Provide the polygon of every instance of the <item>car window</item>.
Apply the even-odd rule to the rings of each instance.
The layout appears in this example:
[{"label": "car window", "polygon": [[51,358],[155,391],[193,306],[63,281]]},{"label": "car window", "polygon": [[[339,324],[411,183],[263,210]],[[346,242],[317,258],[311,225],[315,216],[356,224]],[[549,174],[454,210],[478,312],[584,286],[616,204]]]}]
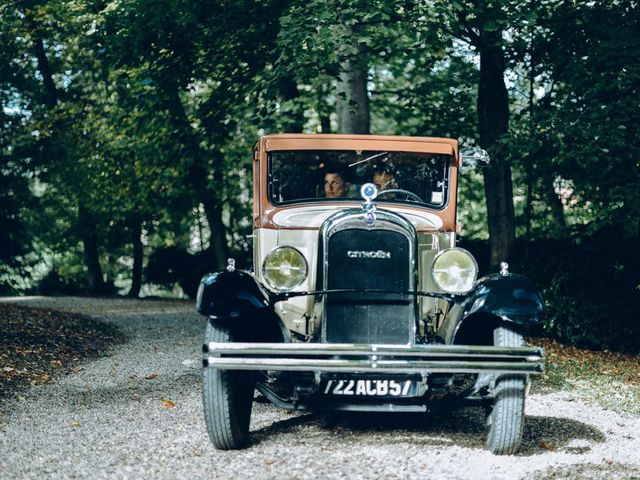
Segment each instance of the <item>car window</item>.
[{"label": "car window", "polygon": [[402,152],[337,150],[289,150],[269,152],[268,191],[273,205],[301,202],[336,201],[346,201],[360,199],[359,188],[365,183],[371,182],[376,183],[380,191],[378,200],[383,202],[423,204],[433,208],[444,207],[447,201],[447,190],[449,182],[449,166],[452,160],[450,155]]}]

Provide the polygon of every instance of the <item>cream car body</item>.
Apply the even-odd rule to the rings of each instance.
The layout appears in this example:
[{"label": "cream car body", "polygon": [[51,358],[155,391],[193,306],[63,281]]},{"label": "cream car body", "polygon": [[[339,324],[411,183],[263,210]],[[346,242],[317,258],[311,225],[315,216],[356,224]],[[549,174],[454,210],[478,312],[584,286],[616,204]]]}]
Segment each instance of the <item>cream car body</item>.
[{"label": "cream car body", "polygon": [[[207,432],[217,449],[243,448],[250,442],[249,427],[254,390],[278,407],[318,411],[347,410],[425,412],[443,405],[478,405],[488,410],[487,448],[497,454],[516,452],[521,440],[528,375],[543,371],[543,349],[523,346],[523,334],[540,326],[544,304],[534,285],[525,277],[509,273],[505,263],[501,272],[476,280],[477,264],[470,253],[458,247],[456,215],[458,168],[461,162],[457,141],[451,139],[354,135],[284,135],[263,136],[255,146],[253,168],[253,270],[238,270],[231,259],[227,269],[203,277],[198,294],[197,309],[208,318],[204,345],[203,396]],[[340,183],[340,199],[322,182]],[[387,189],[380,191],[372,182],[383,177]]]}]

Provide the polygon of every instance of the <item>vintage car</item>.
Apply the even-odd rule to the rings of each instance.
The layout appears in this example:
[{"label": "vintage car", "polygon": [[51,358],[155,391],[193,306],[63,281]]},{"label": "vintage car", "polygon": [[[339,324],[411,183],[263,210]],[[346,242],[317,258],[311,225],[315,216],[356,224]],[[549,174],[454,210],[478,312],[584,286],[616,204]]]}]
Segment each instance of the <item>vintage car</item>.
[{"label": "vintage car", "polygon": [[462,161],[456,139],[359,135],[324,135],[282,134],[262,137],[256,144],[253,159],[253,269],[241,271],[230,258],[227,269],[204,276],[198,289],[197,310],[208,318],[204,344],[203,397],[206,426],[213,445],[220,449],[240,449],[250,444],[249,427],[255,391],[279,408],[320,411],[428,412],[444,406],[477,405],[486,409],[486,448],[497,454],[515,453],[521,442],[529,374],[541,373],[544,364],[542,348],[524,346],[523,336],[540,325],[544,304],[536,288],[526,277],[510,273],[504,262],[501,271],[477,280],[477,263],[469,252],[456,246],[456,211],[458,172]]}]

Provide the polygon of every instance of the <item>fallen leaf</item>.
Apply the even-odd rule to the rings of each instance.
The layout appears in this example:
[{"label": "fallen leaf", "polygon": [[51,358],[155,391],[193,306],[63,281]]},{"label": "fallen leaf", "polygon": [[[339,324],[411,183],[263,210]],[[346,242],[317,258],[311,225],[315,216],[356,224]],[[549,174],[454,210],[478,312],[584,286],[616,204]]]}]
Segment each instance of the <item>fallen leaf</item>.
[{"label": "fallen leaf", "polygon": [[45,374],[40,377],[40,380],[45,383],[50,381],[50,379],[49,375]]},{"label": "fallen leaf", "polygon": [[[122,338],[116,334],[105,324],[74,314],[67,314],[0,302],[0,316],[1,320],[0,335],[0,391],[5,395],[11,395],[19,392],[22,387],[54,382],[55,378],[54,372],[58,372],[72,366],[75,357],[81,360],[94,357],[104,351],[104,347],[120,342]],[[45,373],[51,376],[42,378]],[[9,372],[7,367],[14,369]]]},{"label": "fallen leaf", "polygon": [[165,410],[168,410],[174,408],[176,405],[173,401],[165,399],[163,399],[162,402]]},{"label": "fallen leaf", "polygon": [[144,378],[148,380],[153,380],[157,378],[158,378],[158,374],[154,373],[149,375],[148,376]]},{"label": "fallen leaf", "polygon": [[545,440],[540,440],[539,445],[540,447],[545,449],[548,450],[555,450],[556,448],[556,446],[552,443]]},{"label": "fallen leaf", "polygon": [[267,465],[271,465],[276,462],[275,461],[274,459],[268,459],[263,462]]},{"label": "fallen leaf", "polygon": [[70,426],[74,428],[79,428],[81,426],[80,422],[76,422],[78,421],[74,422],[70,425]]}]

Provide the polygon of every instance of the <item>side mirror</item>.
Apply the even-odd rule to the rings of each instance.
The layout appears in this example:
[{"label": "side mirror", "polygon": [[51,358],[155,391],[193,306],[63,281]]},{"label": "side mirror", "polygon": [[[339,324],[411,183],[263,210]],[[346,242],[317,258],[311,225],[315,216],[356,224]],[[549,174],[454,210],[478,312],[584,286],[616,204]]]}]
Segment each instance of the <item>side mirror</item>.
[{"label": "side mirror", "polygon": [[482,166],[486,165],[490,163],[490,157],[486,150],[478,147],[471,147],[465,149],[461,151],[460,155],[463,165],[472,168],[478,166]]}]

